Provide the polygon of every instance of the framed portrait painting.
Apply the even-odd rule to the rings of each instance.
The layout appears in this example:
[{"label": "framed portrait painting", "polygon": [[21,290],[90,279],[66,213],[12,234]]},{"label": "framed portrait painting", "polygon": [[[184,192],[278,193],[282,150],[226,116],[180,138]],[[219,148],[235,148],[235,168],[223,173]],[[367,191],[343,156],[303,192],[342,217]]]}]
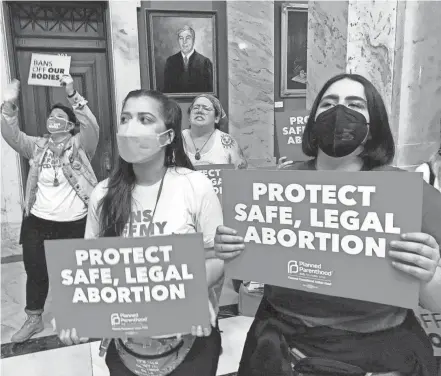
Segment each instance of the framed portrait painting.
[{"label": "framed portrait painting", "polygon": [[201,93],[209,93],[218,96],[218,86],[217,15],[216,11],[170,11],[146,9],[146,17],[148,49],[148,59],[150,82],[151,88],[162,92],[172,97],[183,98],[187,97],[192,98]]},{"label": "framed portrait painting", "polygon": [[304,3],[284,3],[282,6],[281,21],[281,89],[280,97],[306,97],[307,73],[307,45],[308,23],[308,5]]}]

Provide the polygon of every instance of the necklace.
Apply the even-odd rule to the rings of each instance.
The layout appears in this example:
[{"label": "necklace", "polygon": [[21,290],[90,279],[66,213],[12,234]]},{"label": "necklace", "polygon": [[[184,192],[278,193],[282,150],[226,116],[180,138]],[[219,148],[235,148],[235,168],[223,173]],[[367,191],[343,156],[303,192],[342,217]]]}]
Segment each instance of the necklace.
[{"label": "necklace", "polygon": [[54,177],[53,184],[54,188],[59,186],[58,173],[59,168],[60,160],[57,154],[49,147],[48,149],[43,156],[42,160],[42,164],[40,168],[43,168],[43,164],[44,164],[47,158],[50,149],[51,153],[52,151],[52,155],[50,161],[45,163],[50,163],[51,166],[54,171]]},{"label": "necklace", "polygon": [[60,183],[59,184],[58,175],[58,171],[59,167],[57,166],[56,165],[58,161],[58,157],[56,162],[55,159],[55,154],[52,161],[52,166],[54,170],[54,178],[53,185],[54,187],[58,187]]},{"label": "necklace", "polygon": [[216,129],[210,134],[210,136],[209,137],[200,149],[197,148],[191,135],[191,133],[189,133],[191,139],[193,144],[196,151],[195,158],[196,160],[200,160],[201,156],[200,152],[201,153],[203,149],[211,138],[214,133],[215,133]]}]

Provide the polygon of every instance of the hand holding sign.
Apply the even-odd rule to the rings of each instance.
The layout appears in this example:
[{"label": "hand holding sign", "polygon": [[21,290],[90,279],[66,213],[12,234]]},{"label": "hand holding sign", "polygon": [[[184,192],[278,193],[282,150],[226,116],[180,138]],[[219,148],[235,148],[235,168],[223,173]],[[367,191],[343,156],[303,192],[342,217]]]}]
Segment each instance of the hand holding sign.
[{"label": "hand holding sign", "polygon": [[234,258],[240,255],[243,250],[245,249],[244,238],[240,236],[237,236],[237,231],[231,228],[224,226],[219,226],[217,229],[214,241],[214,247],[216,255],[219,259],[225,260],[229,260]]},{"label": "hand holding sign", "polygon": [[287,157],[283,156],[284,157],[280,157],[280,158],[277,165],[277,169],[283,169],[288,167],[294,163],[295,162],[291,160],[287,160]]},{"label": "hand holding sign", "polygon": [[61,86],[65,87],[66,92],[68,96],[71,96],[74,92],[73,80],[71,76],[69,75],[63,75],[60,81]]},{"label": "hand holding sign", "polygon": [[434,276],[440,259],[439,245],[433,237],[427,234],[421,233],[410,233],[401,235],[402,241],[392,241],[390,244],[393,249],[388,253],[392,258],[396,260],[391,263],[395,268],[411,275],[420,280],[421,282],[426,283],[430,282]]},{"label": "hand holding sign", "polygon": [[14,103],[18,99],[20,87],[20,81],[13,79],[11,83],[7,85],[7,86],[3,94],[3,98],[5,102]]},{"label": "hand holding sign", "polygon": [[[84,337],[79,337],[75,328],[70,329],[61,329],[59,336],[61,342],[66,345],[76,345],[88,342],[90,338]],[[212,327],[216,327],[216,314],[213,306],[211,302],[212,301],[208,301],[208,305],[210,317],[210,327],[204,327],[201,325],[192,327],[191,333],[193,336],[202,337],[206,336],[207,338],[211,333]],[[161,336],[157,336],[151,337],[156,339],[167,338],[175,336],[180,339],[182,335],[180,332],[175,334],[165,335]],[[57,332],[56,323],[55,317],[51,321],[54,332]]]},{"label": "hand holding sign", "polygon": [[[83,337],[78,337],[77,332],[75,328],[71,328],[73,329],[62,329],[59,335],[60,340],[63,344],[67,345],[71,345],[75,344],[76,345],[81,343],[85,343],[89,341],[89,338]],[[54,317],[51,321],[54,332],[56,332],[57,331],[56,326],[56,321]]]},{"label": "hand holding sign", "polygon": [[191,332],[193,336],[202,337],[207,337],[211,334],[212,328],[212,327],[216,327],[216,314],[212,305],[211,301],[208,301],[209,308],[210,322],[211,325],[204,327],[200,325],[192,327],[192,332]]}]

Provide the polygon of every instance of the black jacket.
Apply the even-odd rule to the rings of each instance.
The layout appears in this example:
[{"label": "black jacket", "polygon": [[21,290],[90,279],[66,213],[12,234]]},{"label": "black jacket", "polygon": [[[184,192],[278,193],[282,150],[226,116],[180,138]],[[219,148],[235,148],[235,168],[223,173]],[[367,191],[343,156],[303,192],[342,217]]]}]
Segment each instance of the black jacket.
[{"label": "black jacket", "polygon": [[161,90],[165,93],[209,93],[213,92],[213,67],[212,63],[209,59],[195,51],[194,52],[189,59],[188,66],[188,71],[185,73],[183,58],[181,52],[178,53],[167,58],[164,73],[164,86]]}]

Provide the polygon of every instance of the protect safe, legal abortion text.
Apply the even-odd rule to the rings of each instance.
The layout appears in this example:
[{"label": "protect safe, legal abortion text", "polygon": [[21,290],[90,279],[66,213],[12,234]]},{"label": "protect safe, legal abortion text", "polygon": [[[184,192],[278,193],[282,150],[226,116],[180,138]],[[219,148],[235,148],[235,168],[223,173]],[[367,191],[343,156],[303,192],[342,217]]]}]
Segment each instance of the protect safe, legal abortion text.
[{"label": "protect safe, legal abortion text", "polygon": [[[75,252],[77,266],[93,266],[86,269],[81,268],[74,270],[66,269],[61,272],[62,284],[67,286],[74,285],[85,285],[89,287],[75,287],[72,303],[139,303],[144,302],[186,299],[185,280],[193,280],[193,274],[189,272],[187,264],[175,265],[170,263],[171,259],[172,246],[151,246],[146,248],[140,247],[79,250]],[[128,266],[124,268],[124,281],[126,286],[118,286],[120,278],[112,278],[112,267],[120,263]],[[110,285],[100,288],[92,285],[97,284]]]},{"label": "protect safe, legal abortion text", "polygon": [[[339,188],[335,185],[308,184],[304,185],[296,184],[283,185],[278,183],[253,183],[253,201],[258,202],[249,206],[241,203],[235,204],[235,220],[243,222],[254,222],[268,224],[278,224],[292,227],[279,229],[268,227],[249,226],[245,234],[245,243],[253,242],[257,244],[272,245],[278,244],[285,247],[297,247],[302,249],[337,252],[344,252],[351,255],[357,255],[363,253],[367,256],[385,257],[387,246],[385,238],[369,236],[360,236],[360,232],[371,232],[386,234],[400,234],[401,229],[394,226],[394,213],[386,213],[381,217],[375,212],[368,212],[361,215],[357,210],[340,210],[326,208],[332,205],[338,205],[346,207],[369,207],[376,190],[376,186],[365,186],[345,185]],[[300,219],[293,219],[293,206],[281,206],[277,203],[289,202],[294,204],[305,203],[310,203],[308,229],[319,229],[316,231],[306,231],[301,229],[302,224]],[[359,232],[357,234],[342,235],[330,231],[340,229]],[[274,202],[274,205],[258,205],[263,198],[270,202]]]}]

